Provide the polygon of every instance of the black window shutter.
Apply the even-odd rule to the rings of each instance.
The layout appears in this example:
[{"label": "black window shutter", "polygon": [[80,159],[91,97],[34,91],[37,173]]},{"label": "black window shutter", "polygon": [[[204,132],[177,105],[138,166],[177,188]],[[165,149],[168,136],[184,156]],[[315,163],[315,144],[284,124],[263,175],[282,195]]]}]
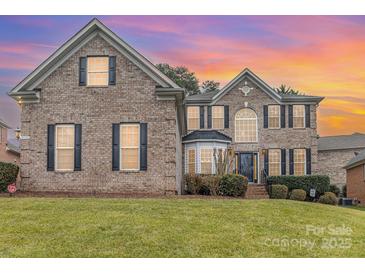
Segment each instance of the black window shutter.
[{"label": "black window shutter", "polygon": [[143,171],[147,170],[147,130],[147,123],[141,123],[140,126],[140,170],[144,170]]},{"label": "black window shutter", "polygon": [[281,128],[285,128],[285,105],[281,105],[280,108],[280,112],[281,124]]},{"label": "black window shutter", "polygon": [[55,125],[48,125],[47,134],[47,171],[54,171],[55,167]]},{"label": "black window shutter", "polygon": [[281,149],[281,175],[286,175],[286,149]]},{"label": "black window shutter", "polygon": [[75,124],[75,138],[74,157],[74,170],[77,171],[81,171],[81,149],[82,131],[82,125],[80,124]]},{"label": "black window shutter", "polygon": [[305,105],[305,124],[306,128],[310,128],[310,105]]},{"label": "black window shutter", "polygon": [[269,176],[269,151],[267,148],[264,155],[264,171],[266,176]]},{"label": "black window shutter", "polygon": [[224,107],[224,128],[229,128],[229,106],[227,105],[225,106]]},{"label": "black window shutter", "polygon": [[115,85],[116,83],[116,56],[110,56],[109,59],[109,85]]},{"label": "black window shutter", "polygon": [[87,77],[87,57],[80,57],[79,68],[79,84],[80,86],[84,86],[86,85]]},{"label": "black window shutter", "polygon": [[207,125],[208,128],[212,128],[212,110],[211,106],[208,106],[207,111],[207,116],[208,120]]},{"label": "black window shutter", "polygon": [[200,106],[200,128],[203,129],[204,127],[204,115],[205,117],[204,112],[204,106]]},{"label": "black window shutter", "polygon": [[268,128],[268,106],[266,105],[263,106],[264,123],[263,127],[266,128]]},{"label": "black window shutter", "polygon": [[306,150],[306,174],[309,175],[311,174],[311,150],[312,149],[308,148]]},{"label": "black window shutter", "polygon": [[294,174],[294,151],[293,149],[289,149],[289,174],[292,175]]},{"label": "black window shutter", "polygon": [[289,128],[293,128],[293,107],[294,106],[290,105],[288,107],[288,126]]},{"label": "black window shutter", "polygon": [[120,159],[120,124],[113,124],[112,127],[112,170],[114,171],[118,171],[120,168],[120,163],[119,165]]}]

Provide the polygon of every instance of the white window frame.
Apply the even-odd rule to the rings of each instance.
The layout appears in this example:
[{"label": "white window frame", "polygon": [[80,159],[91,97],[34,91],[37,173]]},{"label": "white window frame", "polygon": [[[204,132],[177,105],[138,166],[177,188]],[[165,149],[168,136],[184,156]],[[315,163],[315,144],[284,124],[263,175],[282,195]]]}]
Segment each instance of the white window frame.
[{"label": "white window frame", "polygon": [[[307,162],[306,155],[307,157],[306,153],[306,149],[304,148],[297,148],[293,150],[293,175],[296,176],[302,176],[307,175],[306,164]],[[295,151],[297,150],[303,150],[304,152],[304,164],[303,162],[304,168],[304,173],[303,175],[299,175],[295,174],[295,164],[298,162],[295,162]]]},{"label": "white window frame", "polygon": [[[60,124],[55,126],[55,171],[63,172],[67,172],[74,171],[74,168],[70,169],[60,169],[58,168],[58,164],[57,157],[58,149],[75,149],[75,141],[73,147],[66,147],[58,148],[58,144],[57,135],[58,137],[57,130],[59,128],[64,128],[68,127],[73,128],[74,132],[74,139],[75,137],[75,125],[73,124]],[[74,158],[73,160],[73,166],[75,165]],[[74,156],[75,158],[75,155]]]},{"label": "white window frame", "polygon": [[[87,86],[92,87],[99,87],[97,86],[103,87],[107,87],[109,84],[109,57],[107,56],[87,56],[87,67],[86,72],[87,76],[86,78],[87,82]],[[106,58],[107,60],[107,66],[106,71],[99,71],[89,72],[89,60],[93,58]],[[106,73],[107,75],[107,79],[106,84],[98,85],[92,85],[89,83],[90,77],[89,78],[90,73]]]},{"label": "white window frame", "polygon": [[[271,129],[280,129],[281,127],[281,112],[280,105],[268,105],[268,128]],[[270,116],[270,108],[271,108],[274,107],[278,108],[279,111],[278,112],[279,115],[277,116]],[[271,127],[270,124],[270,117],[273,118],[278,118],[278,126],[276,127]]]},{"label": "white window frame", "polygon": [[[212,106],[212,129],[224,129],[224,117],[225,119],[224,114],[225,116],[224,110],[224,106]],[[223,120],[222,127],[218,127],[214,125],[214,119],[221,119]],[[218,109],[222,109],[222,117],[214,117],[215,113],[215,111],[213,111]]]},{"label": "white window frame", "polygon": [[[280,176],[282,175],[281,164],[282,159],[281,158],[281,149],[277,149],[276,148],[272,149],[268,149],[268,153],[269,163],[268,162],[269,168],[269,176]],[[272,175],[271,173],[271,169],[272,171],[270,164],[271,163],[270,158],[270,151],[278,151],[279,153],[279,158],[278,162],[274,162],[279,164],[279,174],[277,175]]]},{"label": "white window frame", "polygon": [[[256,117],[254,118],[237,118],[237,114],[243,109],[238,110],[235,115],[235,142],[238,143],[257,143],[258,141],[258,118],[256,113],[253,109],[249,108],[249,110],[253,111]],[[254,141],[241,141],[236,138],[238,137],[237,130],[237,120],[243,121],[246,120],[255,120],[256,122],[256,133],[255,137],[256,137]]]},{"label": "white window frame", "polygon": [[[293,128],[297,129],[301,129],[305,128],[305,105],[293,105],[293,124]],[[303,125],[304,126],[300,127],[295,126],[295,120],[294,118],[301,118],[301,116],[294,116],[295,111],[294,110],[295,107],[302,107],[303,109]]]},{"label": "white window frame", "polygon": [[[124,123],[120,124],[120,145],[119,152],[120,160],[119,167],[120,171],[140,171],[140,145],[141,147],[140,140],[140,123]],[[133,146],[122,147],[122,127],[127,127],[129,126],[138,126],[139,139],[138,142],[138,155],[137,153],[138,164],[136,169],[123,169],[122,166],[122,156],[123,158],[122,152],[122,148],[135,148],[137,147]]]},{"label": "white window frame", "polygon": [[[187,129],[191,131],[200,129],[200,106],[187,106]],[[196,128],[191,128],[191,126],[189,120],[190,119],[189,114],[189,109],[191,108],[197,108],[198,112],[197,110],[197,114],[198,118],[197,116],[198,121],[197,126]],[[196,119],[195,117],[194,119]]]},{"label": "white window frame", "polygon": [[[213,156],[214,148],[210,147],[201,147],[200,150],[200,163],[199,161],[200,169],[200,174],[207,175],[215,174],[214,173],[214,167],[213,169],[214,161]],[[210,159],[211,173],[202,173],[202,159],[201,154],[202,156],[202,150],[210,150],[211,152]],[[208,162],[203,162],[206,163],[210,163]]]}]

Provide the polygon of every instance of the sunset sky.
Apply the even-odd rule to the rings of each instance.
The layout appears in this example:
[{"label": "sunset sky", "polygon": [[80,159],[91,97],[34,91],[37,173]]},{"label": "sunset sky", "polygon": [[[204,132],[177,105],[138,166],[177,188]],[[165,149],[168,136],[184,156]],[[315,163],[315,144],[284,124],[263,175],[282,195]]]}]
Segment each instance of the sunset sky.
[{"label": "sunset sky", "polygon": [[[365,132],[365,16],[97,16],[101,21],[154,63],[166,62],[172,65],[183,65],[194,71],[201,82],[208,79],[219,81],[222,86],[234,77],[244,68],[248,67],[270,85],[275,87],[283,83],[310,95],[326,96],[319,109],[318,129],[320,136]],[[20,126],[19,110],[16,104],[6,93],[92,18],[91,16],[0,16],[0,117],[14,127]]]}]

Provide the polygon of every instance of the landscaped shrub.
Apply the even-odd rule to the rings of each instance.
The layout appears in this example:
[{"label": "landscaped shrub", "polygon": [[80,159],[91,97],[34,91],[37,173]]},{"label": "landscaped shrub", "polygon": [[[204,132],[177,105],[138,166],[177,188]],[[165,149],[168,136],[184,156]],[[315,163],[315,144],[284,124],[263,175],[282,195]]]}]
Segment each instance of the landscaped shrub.
[{"label": "landscaped shrub", "polygon": [[309,197],[310,189],[312,188],[316,189],[316,195],[317,197],[325,192],[329,191],[330,181],[329,177],[324,175],[308,175],[306,176],[272,176],[268,177],[267,181],[269,185],[274,185],[279,184],[287,186],[289,191],[296,189],[304,189]]},{"label": "landscaped shrub", "polygon": [[240,196],[244,196],[247,190],[248,182],[247,178],[243,176],[235,174],[227,174],[222,176],[220,181],[219,188],[219,192],[218,190],[219,195],[228,196],[232,196],[236,197]]},{"label": "landscaped shrub", "polygon": [[334,193],[330,192],[326,192],[322,195],[321,195],[318,201],[320,203],[333,205],[337,205],[338,203],[338,199]]},{"label": "landscaped shrub", "polygon": [[184,181],[186,188],[186,190],[188,194],[192,194],[194,195],[199,194],[200,191],[202,187],[202,177],[198,175],[194,174],[185,174],[184,177]]},{"label": "landscaped shrub", "polygon": [[331,184],[329,188],[329,192],[333,192],[336,196],[336,197],[340,197],[339,196],[341,192],[340,188],[336,185]]},{"label": "landscaped shrub", "polygon": [[201,193],[202,191],[207,190],[208,190],[209,194],[214,196],[218,195],[220,180],[221,182],[221,176],[215,175],[205,175],[207,176],[202,176],[202,189],[201,189],[199,194],[204,194],[206,193]]},{"label": "landscaped shrub", "polygon": [[280,185],[279,184],[275,185],[272,185],[271,187],[270,194],[270,198],[275,199],[286,199],[287,197],[288,191],[288,187],[284,185]]},{"label": "landscaped shrub", "polygon": [[17,165],[10,163],[8,163],[0,162],[0,192],[5,191],[6,191],[8,184],[15,182],[16,182],[17,176],[18,176],[19,168]]},{"label": "landscaped shrub", "polygon": [[307,194],[306,196],[306,191],[305,191],[302,189],[295,189],[291,191],[290,195],[290,199],[293,200],[301,201],[305,201]]}]

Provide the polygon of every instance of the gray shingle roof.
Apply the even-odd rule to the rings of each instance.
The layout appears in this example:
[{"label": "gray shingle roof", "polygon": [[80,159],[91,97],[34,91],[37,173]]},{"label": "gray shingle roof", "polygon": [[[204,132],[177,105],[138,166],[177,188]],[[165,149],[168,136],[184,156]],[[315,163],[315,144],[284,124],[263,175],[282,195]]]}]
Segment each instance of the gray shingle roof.
[{"label": "gray shingle roof", "polygon": [[210,102],[214,96],[214,95],[218,93],[218,91],[210,91],[212,92],[208,92],[200,94],[191,95],[186,97],[185,100],[187,102],[198,102],[205,101]]},{"label": "gray shingle roof", "polygon": [[228,136],[222,133],[215,130],[196,130],[182,137],[182,141],[185,142],[193,141],[198,140],[196,141],[203,140],[211,140],[225,142],[231,142],[232,139]]},{"label": "gray shingle roof", "polygon": [[0,120],[0,125],[1,127],[10,128],[10,126],[9,125],[5,123],[6,122],[1,119]]},{"label": "gray shingle roof", "polygon": [[357,166],[358,164],[362,164],[365,160],[365,150],[361,150],[363,151],[360,151],[358,155],[357,155],[349,161],[345,167],[343,168],[349,168]]},{"label": "gray shingle roof", "polygon": [[353,133],[355,134],[349,135],[330,136],[324,137],[320,137],[318,141],[318,151],[337,150],[346,149],[365,148],[365,134],[357,133]]}]

